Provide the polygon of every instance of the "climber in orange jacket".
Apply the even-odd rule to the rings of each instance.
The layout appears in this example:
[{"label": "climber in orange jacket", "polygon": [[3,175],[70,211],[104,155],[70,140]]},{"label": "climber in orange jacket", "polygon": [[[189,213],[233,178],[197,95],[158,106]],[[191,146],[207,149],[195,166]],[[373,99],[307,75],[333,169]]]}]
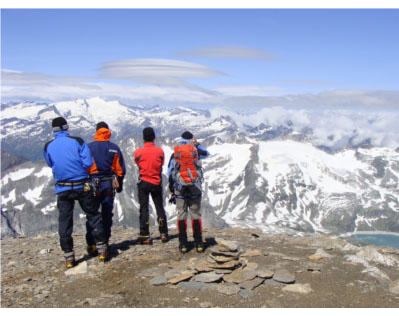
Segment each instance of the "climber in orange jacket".
[{"label": "climber in orange jacket", "polygon": [[[95,199],[97,208],[101,207],[101,213],[103,221],[105,235],[108,243],[111,235],[111,231],[115,191],[119,193],[123,190],[123,181],[126,171],[123,155],[119,147],[110,141],[112,134],[108,126],[105,122],[99,122],[96,126],[96,134],[93,142],[89,143],[88,146],[94,159],[94,163],[88,171],[95,190]],[[95,255],[96,251],[92,235],[91,229],[87,227],[86,241],[88,246],[87,250],[90,255]]]}]

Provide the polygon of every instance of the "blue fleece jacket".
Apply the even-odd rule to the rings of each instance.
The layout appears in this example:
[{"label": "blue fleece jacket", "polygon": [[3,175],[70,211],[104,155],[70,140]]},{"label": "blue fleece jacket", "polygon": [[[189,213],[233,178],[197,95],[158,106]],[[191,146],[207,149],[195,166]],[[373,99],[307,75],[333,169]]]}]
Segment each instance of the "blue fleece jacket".
[{"label": "blue fleece jacket", "polygon": [[[91,167],[93,163],[93,159],[88,146],[84,142],[81,138],[70,136],[68,131],[55,132],[55,139],[49,142],[45,145],[43,153],[45,161],[47,162],[48,166],[52,168],[53,175],[56,182],[63,181],[76,181],[88,178],[88,172],[85,170]],[[65,187],[56,185],[55,192],[57,194],[64,191],[71,190],[71,187]],[[74,187],[75,188],[81,188],[83,185]]]}]

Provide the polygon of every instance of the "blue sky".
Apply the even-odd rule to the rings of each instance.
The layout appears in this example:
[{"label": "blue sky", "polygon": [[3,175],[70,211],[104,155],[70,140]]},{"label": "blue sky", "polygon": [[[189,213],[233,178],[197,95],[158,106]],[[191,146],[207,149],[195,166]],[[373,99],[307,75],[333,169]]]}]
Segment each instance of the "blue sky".
[{"label": "blue sky", "polygon": [[210,105],[228,102],[235,106],[254,104],[267,106],[271,103],[292,105],[282,99],[291,94],[299,105],[313,105],[307,94],[316,95],[317,102],[333,106],[345,90],[348,102],[365,103],[364,107],[382,106],[398,108],[399,66],[399,9],[316,10],[300,9],[197,9],[193,10],[179,9],[87,9],[19,10],[1,9],[2,99],[32,98],[55,101],[62,99],[100,95],[107,98],[119,97],[132,102],[178,104],[188,103]]}]

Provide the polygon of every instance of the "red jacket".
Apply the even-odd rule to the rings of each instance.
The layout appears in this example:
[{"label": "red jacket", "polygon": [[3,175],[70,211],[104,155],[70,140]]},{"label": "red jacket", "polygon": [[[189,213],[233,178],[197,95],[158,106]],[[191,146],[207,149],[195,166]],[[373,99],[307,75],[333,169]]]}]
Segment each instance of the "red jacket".
[{"label": "red jacket", "polygon": [[162,167],[164,163],[164,152],[161,147],[156,147],[153,142],[145,142],[143,147],[136,150],[134,154],[134,159],[139,168],[140,179],[158,186],[161,182],[162,176]]}]

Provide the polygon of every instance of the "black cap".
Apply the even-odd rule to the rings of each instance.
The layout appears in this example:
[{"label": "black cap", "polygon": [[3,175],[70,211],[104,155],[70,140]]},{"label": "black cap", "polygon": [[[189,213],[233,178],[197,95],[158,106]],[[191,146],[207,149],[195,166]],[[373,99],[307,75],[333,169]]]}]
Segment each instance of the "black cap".
[{"label": "black cap", "polygon": [[193,138],[193,134],[188,131],[186,131],[180,136],[184,139],[187,139],[188,140]]},{"label": "black cap", "polygon": [[152,142],[155,138],[155,134],[153,128],[149,127],[147,127],[143,129],[143,138],[145,142]]},{"label": "black cap", "polygon": [[53,131],[55,132],[64,130],[68,130],[68,128],[67,121],[62,117],[58,117],[54,119],[53,118],[52,123]]},{"label": "black cap", "polygon": [[108,125],[104,122],[102,121],[98,123],[97,122],[96,129],[97,130],[101,129],[99,128],[104,128],[109,129]]}]

